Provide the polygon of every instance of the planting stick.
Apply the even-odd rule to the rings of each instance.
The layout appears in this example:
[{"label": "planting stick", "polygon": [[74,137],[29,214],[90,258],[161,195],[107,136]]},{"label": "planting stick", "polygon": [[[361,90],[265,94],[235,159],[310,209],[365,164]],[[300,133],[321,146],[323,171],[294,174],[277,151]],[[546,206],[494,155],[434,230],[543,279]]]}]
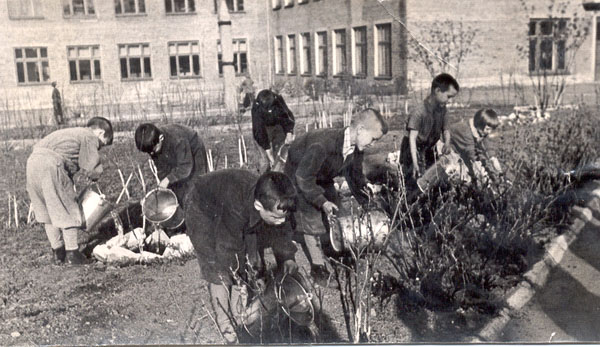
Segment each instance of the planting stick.
[{"label": "planting stick", "polygon": [[11,201],[11,194],[7,192],[8,198],[8,216],[7,227],[10,227],[11,225],[12,214]]},{"label": "planting stick", "polygon": [[248,162],[247,155],[247,150],[244,137],[241,134],[241,139],[243,151],[244,157],[244,163],[246,163]]},{"label": "planting stick", "polygon": [[140,177],[140,181],[142,185],[144,196],[146,193],[146,186],[145,181],[143,175],[143,174],[139,165],[138,163],[137,167]]},{"label": "planting stick", "polygon": [[18,208],[17,202],[16,195],[13,196],[14,208],[14,215],[15,225],[18,229],[19,225],[19,221]]},{"label": "planting stick", "polygon": [[306,129],[305,132],[308,132],[308,123],[305,124]]},{"label": "planting stick", "polygon": [[[115,204],[116,205],[119,203],[124,193],[127,192],[127,188],[130,181],[133,176],[133,172],[132,174],[131,172],[127,180],[123,185],[123,188],[119,195],[117,200]],[[128,193],[127,195],[129,196]]]},{"label": "planting stick", "polygon": [[243,159],[241,145],[241,139],[238,138],[238,145],[239,159],[240,167],[244,166],[243,165]]},{"label": "planting stick", "polygon": [[130,177],[131,179],[131,175],[130,175],[126,185],[124,178],[124,177],[120,168],[116,169],[118,170],[119,176],[123,186],[124,186],[126,197],[127,195],[128,201],[130,198],[130,194],[128,190],[127,185],[129,182]]},{"label": "planting stick", "polygon": [[207,163],[209,172],[212,172],[214,170],[213,165],[212,159],[211,150],[209,149],[206,155],[207,155]]},{"label": "planting stick", "polygon": [[228,159],[226,154],[225,153],[224,160],[224,164],[226,170],[228,167]]},{"label": "planting stick", "polygon": [[160,180],[157,173],[157,169],[154,163],[151,159],[148,160],[150,168],[150,169],[157,182],[157,184],[160,184]]},{"label": "planting stick", "polygon": [[29,207],[27,219],[27,224],[30,224],[31,223],[31,219],[33,211],[32,205],[30,202]]}]

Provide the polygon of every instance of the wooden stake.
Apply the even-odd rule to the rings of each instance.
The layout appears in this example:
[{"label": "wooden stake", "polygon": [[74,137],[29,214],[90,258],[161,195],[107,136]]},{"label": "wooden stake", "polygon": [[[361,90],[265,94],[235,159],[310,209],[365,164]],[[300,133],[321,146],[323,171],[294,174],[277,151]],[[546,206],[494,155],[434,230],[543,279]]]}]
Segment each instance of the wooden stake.
[{"label": "wooden stake", "polygon": [[11,196],[11,194],[7,192],[8,200],[8,214],[7,227],[10,227],[12,223],[11,221],[12,217]]},{"label": "wooden stake", "polygon": [[33,211],[32,204],[31,202],[29,205],[29,207],[27,219],[27,224],[30,224],[31,222]]},{"label": "wooden stake", "polygon": [[238,139],[238,145],[239,159],[240,167],[244,166],[243,165],[243,159],[241,143],[241,139],[239,137]]},{"label": "wooden stake", "polygon": [[[128,190],[127,185],[125,183],[124,177],[119,167],[118,170],[118,171],[122,184],[125,188],[125,193],[127,197],[128,200],[130,200],[130,194]],[[131,178],[131,174],[129,177]],[[128,180],[127,184],[129,182]]]},{"label": "wooden stake", "polygon": [[244,163],[248,163],[247,154],[247,149],[245,144],[245,140],[243,136],[241,136],[242,147],[243,149],[244,159]]},{"label": "wooden stake", "polygon": [[224,166],[226,170],[228,167],[228,158],[226,154],[225,153],[224,160]]},{"label": "wooden stake", "polygon": [[144,196],[146,195],[146,187],[145,180],[143,176],[143,174],[139,165],[139,163],[137,166],[140,177],[140,181],[142,185]]},{"label": "wooden stake", "polygon": [[16,196],[17,195],[13,196],[14,206],[14,215],[15,225],[18,229],[19,225],[19,221],[18,206]]}]

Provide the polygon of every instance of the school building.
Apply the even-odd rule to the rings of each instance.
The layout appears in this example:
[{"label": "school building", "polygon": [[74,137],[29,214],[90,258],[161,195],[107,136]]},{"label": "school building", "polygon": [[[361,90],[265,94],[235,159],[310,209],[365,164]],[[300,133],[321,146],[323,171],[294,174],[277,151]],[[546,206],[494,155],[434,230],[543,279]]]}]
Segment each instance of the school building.
[{"label": "school building", "polygon": [[[511,78],[528,84],[531,76],[545,72],[551,75],[566,77],[569,82],[593,82],[600,79],[597,14],[600,9],[600,1],[555,1],[558,5],[548,9],[548,0],[339,0],[226,0],[231,18],[235,68],[239,82],[248,71],[259,89],[286,83],[301,86],[309,80],[350,81],[368,86],[381,85],[393,86],[395,91],[404,92],[409,88],[426,88],[432,75],[415,55],[416,47],[428,47],[436,35],[436,27],[475,32],[471,40],[453,42],[451,52],[469,51],[459,63],[453,55],[443,69],[457,76],[462,85],[496,85]],[[0,110],[35,108],[51,109],[51,82],[56,81],[67,105],[138,103],[160,104],[166,99],[189,98],[213,105],[219,103],[223,82],[221,74],[217,0],[0,0],[0,24],[3,28],[0,41],[0,96],[2,103]],[[559,39],[575,24],[585,36],[574,56],[569,38]]]}]

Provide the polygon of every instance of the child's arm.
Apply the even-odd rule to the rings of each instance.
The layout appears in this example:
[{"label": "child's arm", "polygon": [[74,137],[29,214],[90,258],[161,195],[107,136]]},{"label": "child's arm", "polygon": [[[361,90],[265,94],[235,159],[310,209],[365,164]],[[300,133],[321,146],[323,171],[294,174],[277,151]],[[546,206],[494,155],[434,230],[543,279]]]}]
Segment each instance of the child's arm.
[{"label": "child's arm", "polygon": [[451,150],[451,144],[450,146],[451,138],[451,134],[450,130],[446,129],[443,132],[444,144],[442,148],[442,154],[449,154]]},{"label": "child's arm", "polygon": [[418,134],[418,130],[410,130],[409,135],[409,141],[410,153],[412,161],[413,167],[412,169],[413,177],[416,178],[420,175],[420,172],[418,163],[417,150],[416,141]]}]

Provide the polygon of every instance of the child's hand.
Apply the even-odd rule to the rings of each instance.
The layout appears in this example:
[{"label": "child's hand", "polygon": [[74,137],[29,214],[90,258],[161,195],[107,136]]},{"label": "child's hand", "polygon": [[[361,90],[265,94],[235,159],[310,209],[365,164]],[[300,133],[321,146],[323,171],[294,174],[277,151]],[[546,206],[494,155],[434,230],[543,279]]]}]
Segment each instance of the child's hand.
[{"label": "child's hand", "polygon": [[444,144],[442,148],[442,153],[443,155],[447,155],[451,153],[451,149],[449,145]]},{"label": "child's hand", "polygon": [[420,171],[418,167],[419,166],[413,165],[412,172],[413,178],[416,179],[420,177]]}]

